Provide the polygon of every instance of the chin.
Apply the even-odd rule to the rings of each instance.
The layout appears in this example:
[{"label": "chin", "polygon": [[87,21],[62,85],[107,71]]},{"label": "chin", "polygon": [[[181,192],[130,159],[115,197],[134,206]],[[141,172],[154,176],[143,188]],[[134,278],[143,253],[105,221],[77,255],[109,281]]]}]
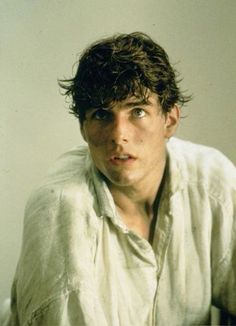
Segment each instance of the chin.
[{"label": "chin", "polygon": [[107,184],[109,185],[113,185],[119,187],[126,187],[131,186],[135,183],[136,183],[138,179],[137,177],[138,176],[133,173],[130,173],[130,170],[128,173],[114,172],[115,171],[110,172],[106,171],[102,172],[101,172]]},{"label": "chin", "polygon": [[131,186],[133,185],[135,181],[134,178],[121,176],[117,177],[112,176],[111,178],[111,175],[108,179],[108,182],[113,185],[116,186],[122,187]]}]

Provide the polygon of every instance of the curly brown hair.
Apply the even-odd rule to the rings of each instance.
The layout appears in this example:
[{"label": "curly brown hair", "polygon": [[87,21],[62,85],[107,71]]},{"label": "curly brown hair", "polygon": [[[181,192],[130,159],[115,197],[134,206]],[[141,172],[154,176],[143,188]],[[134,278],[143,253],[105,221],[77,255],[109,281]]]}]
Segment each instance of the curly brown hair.
[{"label": "curly brown hair", "polygon": [[170,64],[168,56],[164,49],[156,43],[146,34],[139,32],[135,32],[130,34],[120,34],[98,41],[85,50],[80,59],[76,74],[73,78],[59,81],[59,85],[65,90],[64,94],[72,98],[71,112],[83,123],[86,111],[90,108],[107,107],[116,101],[121,101],[132,95],[139,96],[145,98],[148,90],[157,93],[163,112],[168,112],[174,104],[183,105],[191,99],[191,96],[184,96],[178,86],[177,73]]}]

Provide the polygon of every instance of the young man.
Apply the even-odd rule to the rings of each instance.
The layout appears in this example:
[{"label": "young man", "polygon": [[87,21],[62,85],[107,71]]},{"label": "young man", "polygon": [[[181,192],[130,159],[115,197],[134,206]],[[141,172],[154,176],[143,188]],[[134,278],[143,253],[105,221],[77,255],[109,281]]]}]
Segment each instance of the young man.
[{"label": "young man", "polygon": [[139,33],[117,35],[98,42],[87,49],[81,57],[75,77],[61,83],[67,94],[72,97],[72,112],[79,118],[82,134],[89,147],[79,147],[65,154],[57,163],[46,181],[32,196],[26,208],[23,246],[12,291],[12,305],[9,325],[131,325],[201,325],[209,323],[211,305],[214,304],[236,316],[236,169],[219,151],[173,138],[178,123],[180,107],[190,99],[179,91],[175,73],[164,50],[146,35]]}]

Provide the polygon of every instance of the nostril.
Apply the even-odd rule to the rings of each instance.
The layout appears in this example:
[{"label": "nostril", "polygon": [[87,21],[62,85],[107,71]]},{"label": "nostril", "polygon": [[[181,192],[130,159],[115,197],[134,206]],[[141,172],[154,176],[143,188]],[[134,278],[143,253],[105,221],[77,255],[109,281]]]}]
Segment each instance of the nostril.
[{"label": "nostril", "polygon": [[118,144],[116,145],[123,143],[127,143],[128,141],[128,139],[124,138],[112,138],[112,140],[111,140],[113,144]]}]

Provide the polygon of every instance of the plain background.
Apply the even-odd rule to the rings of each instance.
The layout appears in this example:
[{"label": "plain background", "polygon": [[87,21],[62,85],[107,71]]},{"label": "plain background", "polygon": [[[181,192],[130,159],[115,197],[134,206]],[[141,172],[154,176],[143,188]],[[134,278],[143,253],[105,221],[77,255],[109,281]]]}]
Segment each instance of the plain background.
[{"label": "plain background", "polygon": [[181,73],[184,78],[181,84],[182,89],[186,89],[194,95],[194,99],[183,112],[187,117],[181,121],[178,133],[179,137],[215,147],[222,151],[235,163],[236,159],[235,143],[236,135],[236,107],[235,103],[236,87],[236,0],[230,0],[74,0],[1,0],[0,5],[0,73],[1,82],[0,89],[1,104],[0,109],[0,213],[0,302],[9,295],[12,281],[21,246],[24,206],[30,193],[40,182],[48,169],[59,155],[72,147],[81,143],[78,123],[67,111],[68,105],[60,94],[56,79],[73,76],[72,66],[85,46],[99,38],[118,32],[144,31],[151,36],[167,50],[171,61]]}]

